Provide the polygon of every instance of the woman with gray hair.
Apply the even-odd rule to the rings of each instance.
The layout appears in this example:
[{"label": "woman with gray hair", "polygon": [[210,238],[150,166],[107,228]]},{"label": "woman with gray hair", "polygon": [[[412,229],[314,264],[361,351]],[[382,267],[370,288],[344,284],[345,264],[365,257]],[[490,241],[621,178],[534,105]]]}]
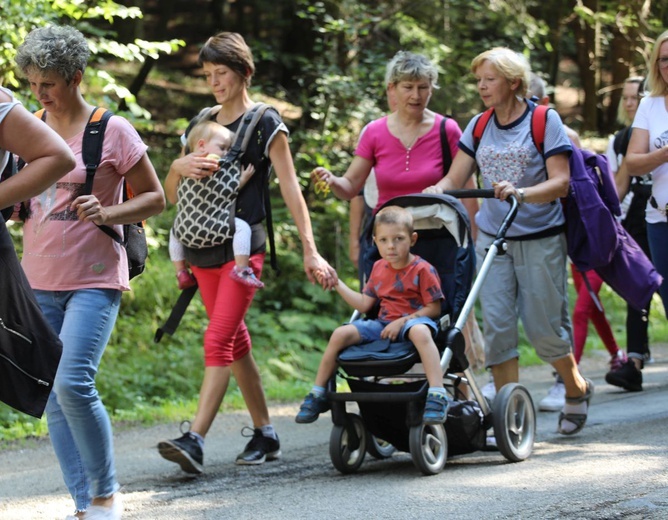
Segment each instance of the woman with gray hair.
[{"label": "woman with gray hair", "polygon": [[535,104],[525,99],[531,69],[523,56],[507,48],[494,48],[479,55],[472,61],[471,70],[476,77],[479,94],[485,106],[494,110],[478,142],[472,133],[482,114],[473,118],[465,130],[459,145],[460,149],[447,176],[425,192],[437,193],[462,187],[479,167],[484,188],[494,189],[496,199],[487,199],[476,217],[479,230],[476,245],[479,266],[509,208],[504,201],[512,195],[521,203],[518,213],[506,236],[508,249],[492,263],[488,278],[495,282],[483,284],[480,299],[482,308],[487,367],[491,368],[496,389],[519,380],[518,321],[521,317],[526,334],[540,358],[552,365],[563,380],[566,390],[566,402],[559,417],[558,432],[572,435],[584,427],[594,385],[580,375],[571,350],[570,325],[568,316],[565,223],[559,199],[567,194],[570,175],[568,157],[572,149],[556,111],[548,111],[543,155],[537,150],[531,135],[531,115]]},{"label": "woman with gray hair", "polygon": [[[379,195],[374,212],[392,197],[418,192],[441,179],[444,176],[439,127],[444,117],[426,108],[437,85],[438,73],[435,67],[425,56],[400,50],[389,63],[385,79],[388,97],[394,101],[396,108],[392,113],[368,124],[359,142],[352,162],[343,176],[339,177],[322,167],[315,168],[312,173],[313,179],[327,182],[336,196],[348,201],[360,192],[372,168],[374,168]],[[455,121],[449,118],[444,123],[450,150],[454,157],[461,131]]]},{"label": "woman with gray hair", "polygon": [[[378,195],[373,214],[387,201],[394,197],[420,192],[425,188],[437,183],[447,172],[450,163],[443,157],[442,132],[446,135],[449,157],[454,157],[461,132],[460,128],[454,120],[435,113],[427,108],[433,91],[437,89],[438,72],[435,66],[423,55],[400,50],[388,64],[385,79],[388,99],[393,107],[392,113],[366,125],[357,147],[352,161],[344,175],[340,177],[322,167],[315,168],[311,174],[314,181],[325,181],[338,198],[349,200],[359,194],[372,169],[375,173]],[[360,246],[360,264],[364,259],[364,251],[370,244],[364,244],[362,235]],[[477,208],[468,210],[473,215]]]},{"label": "woman with gray hair", "polygon": [[[96,388],[95,379],[101,359],[117,318],[122,292],[130,289],[126,254],[123,247],[97,227],[104,224],[123,236],[123,225],[140,221],[158,213],[164,208],[164,194],[143,142],[129,122],[120,116],[112,116],[107,122],[101,158],[90,194],[86,188],[87,172],[82,156],[83,134],[94,108],[81,95],[81,85],[89,54],[88,45],[83,35],[72,27],[51,26],[33,29],[17,51],[16,63],[27,78],[32,92],[44,109],[43,123],[33,116],[34,120],[61,135],[74,154],[77,163],[59,182],[54,183],[29,201],[23,236],[24,251],[22,265],[44,315],[63,342],[62,357],[46,409],[49,432],[68,489],[75,502],[74,518],[99,519],[120,519],[123,511],[114,464],[111,422]],[[123,202],[124,179],[135,196]]]}]

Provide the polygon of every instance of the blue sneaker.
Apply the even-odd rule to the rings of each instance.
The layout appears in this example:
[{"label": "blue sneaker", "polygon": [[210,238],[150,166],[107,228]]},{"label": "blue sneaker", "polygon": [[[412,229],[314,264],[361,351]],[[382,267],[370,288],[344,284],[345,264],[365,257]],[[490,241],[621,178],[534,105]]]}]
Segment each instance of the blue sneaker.
[{"label": "blue sneaker", "polygon": [[295,419],[297,423],[311,423],[317,420],[319,414],[329,410],[331,406],[325,397],[318,397],[311,393],[309,393],[304,400]]},{"label": "blue sneaker", "polygon": [[447,396],[440,394],[429,393],[426,400],[423,418],[423,422],[428,425],[433,425],[442,424],[446,421],[448,406],[448,401]]}]

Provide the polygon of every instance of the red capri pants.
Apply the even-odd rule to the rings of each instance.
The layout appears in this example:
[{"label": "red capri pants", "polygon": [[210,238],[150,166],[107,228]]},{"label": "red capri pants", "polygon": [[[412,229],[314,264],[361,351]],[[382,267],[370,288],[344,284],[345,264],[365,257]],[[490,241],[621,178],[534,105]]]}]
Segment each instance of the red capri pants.
[{"label": "red capri pants", "polygon": [[[192,271],[197,280],[202,299],[209,319],[209,323],[204,335],[205,367],[221,367],[228,366],[247,355],[251,349],[251,339],[244,318],[253,299],[256,289],[233,280],[229,274],[236,264],[233,260],[221,266],[213,268],[204,268],[192,266]],[[250,266],[258,279],[261,275],[265,257],[265,253],[261,253],[250,256]]]}]

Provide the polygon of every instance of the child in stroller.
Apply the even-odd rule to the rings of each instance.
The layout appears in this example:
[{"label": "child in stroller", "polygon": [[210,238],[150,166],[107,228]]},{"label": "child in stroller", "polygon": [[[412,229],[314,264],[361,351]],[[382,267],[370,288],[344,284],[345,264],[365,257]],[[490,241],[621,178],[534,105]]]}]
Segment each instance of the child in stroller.
[{"label": "child in stroller", "polygon": [[423,416],[424,424],[442,424],[446,418],[448,403],[440,362],[440,355],[432,336],[438,331],[438,325],[434,320],[440,317],[442,294],[439,275],[433,266],[409,250],[417,242],[417,234],[413,229],[413,216],[407,209],[396,206],[387,206],[376,214],[373,231],[373,238],[381,257],[374,265],[370,277],[361,293],[351,290],[340,279],[336,289],[343,299],[361,313],[367,313],[379,303],[378,319],[356,320],[337,328],[331,336],[318,370],[313,388],[304,400],[296,417],[297,423],[310,423],[316,420],[321,413],[329,409],[325,386],[336,370],[338,354],[347,347],[382,339],[393,341],[410,340],[418,351],[429,385]]},{"label": "child in stroller", "polygon": [[[487,402],[476,382],[465,354],[464,327],[495,258],[505,252],[505,235],[519,209],[519,201],[512,196],[509,200],[509,211],[499,228],[496,238],[476,273],[476,258],[466,209],[457,199],[466,197],[493,198],[494,190],[460,190],[443,195],[415,194],[390,199],[383,207],[396,206],[407,209],[413,216],[414,229],[420,234],[410,252],[424,259],[437,270],[443,295],[434,342],[440,357],[440,374],[437,385],[445,388],[448,398],[447,419],[445,423],[425,424],[424,407],[429,388],[436,385],[426,379],[426,367],[419,368],[419,353],[410,342],[390,342],[389,338],[344,348],[335,359],[336,373],[326,382],[325,407],[331,407],[332,428],[329,447],[332,463],[342,474],[359,470],[367,452],[377,459],[390,458],[394,451],[409,452],[417,468],[426,475],[434,475],[442,470],[449,455],[466,454],[485,448],[485,432],[492,426],[498,450],[509,461],[518,462],[527,458],[532,451],[536,427],[534,406],[529,392],[519,383],[504,384],[493,403]],[[362,261],[364,272],[369,274],[379,255],[372,247]],[[347,403],[357,403],[359,413],[347,411]],[[346,382],[350,391],[337,387],[339,378]]]}]

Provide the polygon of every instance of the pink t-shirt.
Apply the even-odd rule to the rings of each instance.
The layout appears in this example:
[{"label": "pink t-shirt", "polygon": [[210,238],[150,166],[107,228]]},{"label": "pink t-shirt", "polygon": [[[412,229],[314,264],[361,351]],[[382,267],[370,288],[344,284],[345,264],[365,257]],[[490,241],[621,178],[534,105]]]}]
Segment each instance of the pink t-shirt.
[{"label": "pink t-shirt", "polygon": [[[127,259],[123,246],[117,243],[92,223],[79,221],[75,212],[70,211],[69,207],[73,200],[83,193],[86,174],[81,155],[83,131],[66,141],[76,157],[76,167],[37,197],[31,199],[29,208],[30,214],[24,225],[22,266],[33,289],[54,291],[90,288],[108,288],[120,290],[129,290]],[[122,176],[134,166],[146,152],[147,148],[136,131],[128,121],[119,116],[112,116],[109,121],[105,133],[101,162],[94,177],[93,192],[104,206],[116,205],[122,201]],[[122,225],[117,225],[113,228],[122,236]]]},{"label": "pink t-shirt", "polygon": [[[379,196],[374,212],[390,199],[399,196],[422,192],[424,188],[434,185],[444,176],[440,132],[440,126],[443,116],[436,114],[433,126],[428,133],[418,138],[411,149],[407,149],[399,139],[390,133],[387,123],[387,115],[368,124],[355,151],[355,155],[371,161],[375,172]],[[458,150],[458,143],[462,133],[456,122],[449,117],[446,121],[446,134],[453,160]]]}]

